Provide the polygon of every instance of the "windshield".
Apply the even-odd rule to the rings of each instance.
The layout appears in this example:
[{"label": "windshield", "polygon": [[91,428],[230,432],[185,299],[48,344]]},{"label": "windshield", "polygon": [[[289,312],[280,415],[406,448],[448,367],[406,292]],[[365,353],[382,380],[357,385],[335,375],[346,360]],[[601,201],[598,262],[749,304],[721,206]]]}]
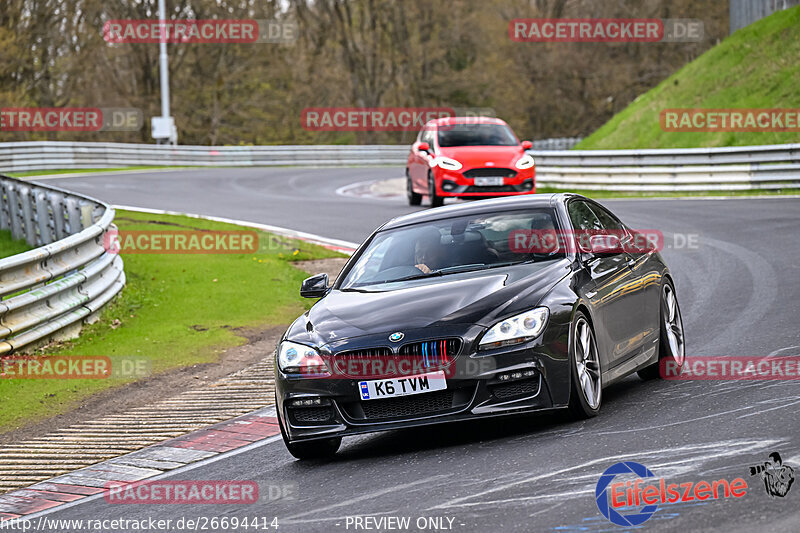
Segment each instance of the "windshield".
[{"label": "windshield", "polygon": [[438,133],[439,147],[472,146],[514,146],[520,144],[508,125],[496,124],[459,124],[452,126],[441,126]]},{"label": "windshield", "polygon": [[522,211],[473,215],[442,220],[384,231],[376,235],[347,274],[339,288],[343,290],[361,287],[505,266],[535,261],[547,261],[564,257],[564,250],[557,247],[545,249],[515,246],[515,238],[521,232],[556,232],[557,227],[555,214],[552,209],[542,208]]}]

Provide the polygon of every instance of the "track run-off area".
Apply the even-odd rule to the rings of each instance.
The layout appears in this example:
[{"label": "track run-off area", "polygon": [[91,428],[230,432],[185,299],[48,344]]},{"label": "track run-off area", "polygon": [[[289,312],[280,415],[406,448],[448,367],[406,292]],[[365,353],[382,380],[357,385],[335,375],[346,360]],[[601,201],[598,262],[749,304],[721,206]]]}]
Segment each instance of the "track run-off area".
[{"label": "track run-off area", "polygon": [[[641,527],[653,530],[698,530],[753,531],[768,523],[770,531],[797,531],[800,526],[800,488],[795,487],[783,498],[769,497],[759,476],[750,477],[749,466],[764,463],[772,452],[779,451],[785,464],[800,468],[800,384],[796,381],[643,381],[633,375],[606,390],[600,416],[575,423],[556,413],[411,429],[345,439],[340,451],[331,461],[295,461],[274,437],[242,450],[170,472],[166,479],[253,480],[263,486],[291,486],[291,496],[247,505],[114,505],[99,497],[46,513],[47,520],[138,518],[173,520],[203,517],[265,517],[268,525],[277,516],[280,532],[324,532],[387,529],[388,522],[355,522],[351,517],[410,517],[411,531],[435,524],[452,531],[622,531],[599,513],[594,490],[602,471],[619,461],[634,461],[675,482],[745,478],[749,486],[746,496],[664,505]],[[685,326],[687,357],[800,355],[800,282],[800,199],[786,197],[740,199],[644,199],[600,200],[633,228],[661,230],[665,235],[663,255],[674,275]],[[387,219],[422,208],[409,207],[404,197],[339,194],[354,183],[399,178],[402,167],[348,168],[219,168],[80,175],[47,179],[48,183],[120,205],[198,214],[272,225],[357,244]]]}]

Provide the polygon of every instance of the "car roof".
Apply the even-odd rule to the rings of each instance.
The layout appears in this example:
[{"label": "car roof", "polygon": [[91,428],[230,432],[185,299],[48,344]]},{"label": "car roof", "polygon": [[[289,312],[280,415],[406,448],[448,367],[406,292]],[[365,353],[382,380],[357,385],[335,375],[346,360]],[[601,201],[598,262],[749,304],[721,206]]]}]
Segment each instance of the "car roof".
[{"label": "car roof", "polygon": [[472,123],[481,124],[489,124],[508,125],[505,121],[495,117],[481,116],[473,116],[467,117],[461,116],[463,117],[443,117],[429,121],[426,125],[447,126],[461,124],[468,124]]},{"label": "car roof", "polygon": [[583,198],[582,196],[572,193],[545,193],[474,201],[421,211],[394,218],[389,221],[379,228],[379,231],[394,228],[461,216],[475,215],[530,208],[552,207],[557,203],[562,203],[573,197]]}]

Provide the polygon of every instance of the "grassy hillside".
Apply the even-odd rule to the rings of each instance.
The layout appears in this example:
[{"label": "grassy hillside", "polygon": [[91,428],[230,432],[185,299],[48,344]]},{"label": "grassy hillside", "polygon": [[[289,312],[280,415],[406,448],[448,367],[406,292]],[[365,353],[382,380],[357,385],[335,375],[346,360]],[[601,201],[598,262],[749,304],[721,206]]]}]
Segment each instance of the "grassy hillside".
[{"label": "grassy hillside", "polygon": [[644,94],[578,145],[576,149],[663,148],[733,146],[800,142],[800,132],[662,132],[658,116],[663,109],[678,108],[800,108],[800,6],[774,14],[736,32],[667,79],[655,88]]}]

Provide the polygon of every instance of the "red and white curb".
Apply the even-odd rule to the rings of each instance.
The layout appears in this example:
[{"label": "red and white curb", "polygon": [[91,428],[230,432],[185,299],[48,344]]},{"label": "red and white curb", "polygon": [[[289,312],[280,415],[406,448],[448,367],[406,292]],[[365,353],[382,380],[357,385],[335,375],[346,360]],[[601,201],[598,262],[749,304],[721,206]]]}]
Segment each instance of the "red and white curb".
[{"label": "red and white curb", "polygon": [[[198,467],[223,455],[240,453],[280,438],[274,407],[268,407],[168,440],[162,440],[197,426],[218,421],[264,405],[272,395],[271,362],[269,358],[214,383],[202,390],[191,390],[157,403],[70,427],[32,441],[0,447],[0,488],[22,487],[0,495],[0,521],[23,518],[54,509],[75,505],[87,499],[102,497],[109,482],[134,482],[166,476],[176,471]],[[172,214],[245,226],[316,244],[350,255],[359,244],[263,224],[232,219],[128,206],[115,206],[121,209],[156,214]],[[87,466],[93,460],[104,461]]]},{"label": "red and white curb", "polygon": [[158,477],[185,467],[199,466],[212,459],[274,441],[280,433],[274,405],[248,414],[103,462],[50,479],[0,496],[0,521],[28,518],[35,514],[64,506],[73,506],[82,500],[102,496],[110,482],[130,483]]},{"label": "red and white curb", "polygon": [[99,463],[197,430],[251,413],[273,403],[274,393],[274,377],[272,354],[256,363],[222,378],[209,382],[199,380],[196,387],[153,402],[108,414],[96,419],[86,420],[41,436],[12,444],[0,446],[0,494],[19,489]]}]

